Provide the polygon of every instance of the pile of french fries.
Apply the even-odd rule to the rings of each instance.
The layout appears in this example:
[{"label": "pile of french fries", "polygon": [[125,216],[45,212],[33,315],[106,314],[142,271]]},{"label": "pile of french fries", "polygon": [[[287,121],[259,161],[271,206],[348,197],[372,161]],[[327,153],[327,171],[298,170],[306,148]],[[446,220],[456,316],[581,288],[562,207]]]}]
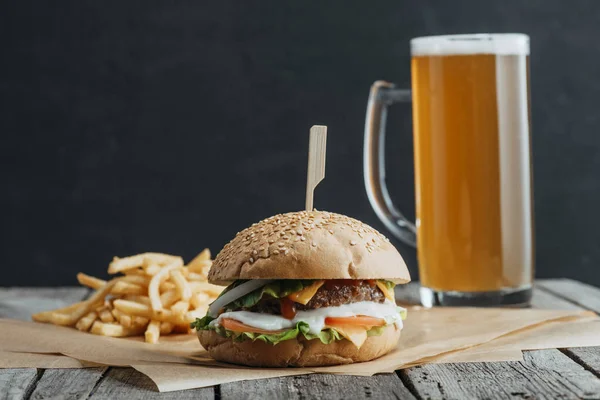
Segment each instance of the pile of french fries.
[{"label": "pile of french fries", "polygon": [[172,333],[189,333],[191,324],[196,318],[205,316],[209,304],[219,295],[223,288],[207,283],[207,275],[212,263],[210,251],[206,249],[185,266],[182,257],[159,253],[145,253],[123,258],[115,257],[108,267],[108,274],[122,274],[108,281],[80,273],[77,276],[79,283],[97,291],[86,300],[61,309],[39,313],[32,316],[35,321],[74,327],[79,330],[105,336],[120,337],[144,335],[147,343],[157,343],[160,336]]}]

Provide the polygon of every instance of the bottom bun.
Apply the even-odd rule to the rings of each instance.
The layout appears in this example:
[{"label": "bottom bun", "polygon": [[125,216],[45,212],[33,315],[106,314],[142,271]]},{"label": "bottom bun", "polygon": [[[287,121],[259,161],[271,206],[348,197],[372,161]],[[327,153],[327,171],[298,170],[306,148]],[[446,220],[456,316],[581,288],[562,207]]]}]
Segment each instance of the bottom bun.
[{"label": "bottom bun", "polygon": [[297,338],[281,342],[276,345],[269,344],[259,340],[254,341],[248,340],[237,342],[221,336],[215,332],[206,330],[197,332],[200,342],[214,359],[230,363],[252,366],[267,367],[299,367],[322,366],[346,364],[373,360],[386,354],[396,347],[402,331],[394,325],[387,326],[381,335],[368,337],[360,349],[346,339],[335,341],[329,344],[324,344],[318,339],[308,340],[301,335]]}]

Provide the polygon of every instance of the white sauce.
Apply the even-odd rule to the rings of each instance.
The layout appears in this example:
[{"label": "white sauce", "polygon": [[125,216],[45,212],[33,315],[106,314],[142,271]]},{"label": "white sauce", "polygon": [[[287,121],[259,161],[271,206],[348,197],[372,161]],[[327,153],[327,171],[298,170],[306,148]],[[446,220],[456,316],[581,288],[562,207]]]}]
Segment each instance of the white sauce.
[{"label": "white sauce", "polygon": [[210,326],[219,326],[223,318],[228,318],[236,320],[244,324],[255,328],[267,330],[280,330],[290,328],[294,326],[299,322],[306,322],[309,326],[310,333],[317,334],[325,327],[325,319],[328,317],[347,317],[361,315],[385,319],[386,324],[390,324],[395,323],[398,329],[401,329],[403,325],[399,311],[403,310],[387,299],[384,303],[366,302],[360,302],[342,305],[335,307],[326,307],[308,311],[298,311],[294,318],[290,320],[278,315],[265,314],[245,311],[237,311],[224,313],[210,323]]}]

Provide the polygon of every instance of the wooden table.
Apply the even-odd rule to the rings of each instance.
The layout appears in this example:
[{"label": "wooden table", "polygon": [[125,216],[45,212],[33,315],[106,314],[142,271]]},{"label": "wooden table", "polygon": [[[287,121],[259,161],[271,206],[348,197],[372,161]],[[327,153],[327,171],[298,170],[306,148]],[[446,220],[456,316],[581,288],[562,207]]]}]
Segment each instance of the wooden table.
[{"label": "wooden table", "polygon": [[[390,374],[367,377],[324,375],[310,375],[233,383],[207,388],[167,393],[158,393],[150,379],[130,368],[46,369],[0,369],[0,399],[45,399],[49,398],[92,399],[108,398],[133,400],[150,398],[173,399],[254,399],[291,398],[302,399],[321,398],[329,400],[366,398],[437,399],[578,399],[600,399],[600,347],[587,348],[552,349],[525,352],[523,362],[440,364],[411,368]],[[33,312],[81,300],[89,294],[84,288],[0,288],[0,317],[26,319]],[[587,309],[600,313],[600,289],[569,279],[537,281],[532,307],[552,309]],[[412,283],[397,294],[405,300],[416,302],[418,286]]]}]

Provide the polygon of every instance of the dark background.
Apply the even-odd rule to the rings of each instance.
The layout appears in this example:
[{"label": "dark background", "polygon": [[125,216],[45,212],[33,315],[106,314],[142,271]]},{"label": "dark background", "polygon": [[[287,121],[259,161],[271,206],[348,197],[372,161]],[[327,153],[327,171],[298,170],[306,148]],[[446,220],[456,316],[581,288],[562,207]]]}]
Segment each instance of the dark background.
[{"label": "dark background", "polygon": [[[159,1],[77,1],[51,2],[5,1],[0,7],[0,89],[1,224],[0,285],[74,285],[77,270],[103,275],[113,255],[122,256],[149,250],[182,254],[187,260],[206,246],[217,252],[239,229],[273,214],[303,208],[309,127],[314,124],[329,125],[326,178],[316,192],[315,207],[351,215],[384,231],[368,203],[362,180],[362,146],[365,109],[370,83],[379,78],[410,86],[409,39],[419,35],[483,32],[525,32],[531,36],[531,74],[537,257],[537,277],[571,277],[598,285],[600,281],[600,185],[597,178],[600,170],[600,51],[600,1],[478,1],[262,1],[171,2]],[[414,192],[410,106],[394,107],[389,123],[388,160],[390,190],[400,209],[414,218]],[[414,273],[416,269],[415,250],[398,245]]]}]

